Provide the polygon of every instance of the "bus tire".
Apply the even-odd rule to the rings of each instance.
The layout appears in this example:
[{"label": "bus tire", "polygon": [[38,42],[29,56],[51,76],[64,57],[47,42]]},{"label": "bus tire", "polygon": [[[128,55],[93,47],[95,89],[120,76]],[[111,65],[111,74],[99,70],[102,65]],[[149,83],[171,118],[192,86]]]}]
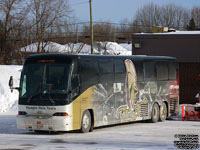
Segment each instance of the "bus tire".
[{"label": "bus tire", "polygon": [[167,116],[167,107],[165,103],[164,104],[164,101],[160,107],[160,114],[159,121],[163,121],[162,122],[166,120]]},{"label": "bus tire", "polygon": [[86,110],[83,114],[81,123],[81,127],[80,132],[82,133],[86,133],[90,131],[92,123],[91,120],[91,115],[89,111],[90,110]]},{"label": "bus tire", "polygon": [[159,105],[156,103],[155,102],[152,108],[151,118],[150,122],[154,123],[158,122],[159,118]]}]

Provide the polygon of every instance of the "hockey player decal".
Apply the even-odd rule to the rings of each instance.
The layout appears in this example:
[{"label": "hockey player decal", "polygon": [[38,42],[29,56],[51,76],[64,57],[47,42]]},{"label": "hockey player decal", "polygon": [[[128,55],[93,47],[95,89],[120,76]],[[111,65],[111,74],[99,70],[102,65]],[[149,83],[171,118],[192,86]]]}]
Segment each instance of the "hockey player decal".
[{"label": "hockey player decal", "polygon": [[128,59],[125,60],[126,74],[127,72],[125,83],[125,93],[127,104],[127,109],[131,109],[133,112],[133,105],[135,104],[136,100],[137,87],[136,86],[136,72],[135,67],[132,61]]}]

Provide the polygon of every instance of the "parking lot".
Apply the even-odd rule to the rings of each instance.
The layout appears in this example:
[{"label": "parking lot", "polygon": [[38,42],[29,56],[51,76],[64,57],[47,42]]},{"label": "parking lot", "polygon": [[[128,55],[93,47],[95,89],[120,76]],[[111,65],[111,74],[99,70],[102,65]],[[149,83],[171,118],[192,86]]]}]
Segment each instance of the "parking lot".
[{"label": "parking lot", "polygon": [[[152,123],[137,122],[126,124],[107,127],[96,128],[93,132],[87,133],[85,134],[76,132],[52,133],[37,133],[29,131],[20,130],[16,129],[15,116],[0,116],[0,150],[24,150],[28,149],[33,150],[48,150],[52,149],[56,150],[71,149],[75,150],[82,149],[92,150],[95,149],[118,150],[125,150],[136,149],[141,150],[152,149],[178,149],[178,147],[174,145],[175,141],[181,141],[180,136],[190,136],[197,138],[200,134],[200,123],[196,121],[188,121],[168,120],[164,122]],[[188,140],[186,138],[186,143]],[[199,138],[198,141],[199,144]]]}]

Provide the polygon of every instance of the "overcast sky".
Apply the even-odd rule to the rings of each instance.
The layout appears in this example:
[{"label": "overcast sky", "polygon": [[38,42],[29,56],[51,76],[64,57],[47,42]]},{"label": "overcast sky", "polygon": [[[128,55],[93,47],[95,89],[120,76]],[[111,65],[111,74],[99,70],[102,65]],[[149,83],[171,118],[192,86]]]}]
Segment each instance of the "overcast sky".
[{"label": "overcast sky", "polygon": [[[96,21],[108,21],[114,23],[119,23],[124,19],[128,18],[127,19],[131,20],[133,19],[135,14],[138,9],[143,7],[146,4],[148,4],[152,2],[155,4],[159,4],[160,5],[173,3],[187,8],[191,8],[194,6],[199,6],[200,8],[200,0],[92,0],[93,8],[93,20]],[[70,4],[73,9],[76,16],[80,21],[86,21],[86,22],[90,20],[89,7],[89,0],[69,0]]]}]

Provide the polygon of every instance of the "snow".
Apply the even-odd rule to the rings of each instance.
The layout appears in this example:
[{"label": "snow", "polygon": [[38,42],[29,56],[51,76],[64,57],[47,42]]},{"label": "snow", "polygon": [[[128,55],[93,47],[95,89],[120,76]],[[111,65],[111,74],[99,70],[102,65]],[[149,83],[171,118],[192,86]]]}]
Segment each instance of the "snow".
[{"label": "snow", "polygon": [[131,150],[162,150],[177,149],[174,145],[174,141],[179,139],[173,137],[177,134],[189,134],[200,135],[200,129],[199,122],[191,121],[169,121],[154,123],[146,123],[138,122],[108,127],[97,128],[92,132],[84,134],[75,131],[71,132],[57,133],[35,133],[33,132],[20,130],[16,128],[15,116],[0,116],[0,145],[2,150],[20,150],[24,149],[39,150],[62,150],[66,149],[75,150]]},{"label": "snow", "polygon": [[[87,54],[91,53],[91,46],[83,43],[68,43],[64,45],[59,44],[54,42],[42,42],[44,43],[40,43],[40,48],[45,50],[45,52],[51,52],[70,53],[74,53]],[[111,55],[131,55],[132,45],[133,44],[122,43],[124,44],[119,44],[115,42],[96,42],[94,45],[94,53],[99,54],[104,54],[106,48],[106,52]],[[38,45],[39,43],[37,42],[36,42],[22,48],[21,49],[22,52],[37,52]]]},{"label": "snow", "polygon": [[120,47],[123,47],[129,51],[132,51],[132,44],[122,43],[118,45],[122,46]]},{"label": "snow", "polygon": [[200,34],[200,31],[181,31],[177,30],[176,32],[167,32],[162,34]]},{"label": "snow", "polygon": [[196,34],[200,34],[200,31],[181,31],[177,30],[174,32],[170,32],[156,33],[134,33],[139,35],[140,34],[150,34],[159,35],[163,35],[163,34],[167,35],[170,34],[168,35],[173,34],[186,34],[191,35]]},{"label": "snow", "polygon": [[[44,46],[45,52],[57,52],[65,50],[66,48],[65,46],[57,43],[51,42],[42,42],[44,43],[40,43],[40,49],[43,49]],[[21,51],[24,52],[37,52],[38,45],[39,43],[37,42],[35,43],[33,43],[25,47],[21,48]]]},{"label": "snow", "polygon": [[6,65],[0,65],[0,99],[0,114],[9,114],[16,113],[17,109],[17,105],[18,93],[20,93],[16,90],[12,91],[14,92],[12,94],[11,91],[9,88],[8,83],[10,76],[13,76],[14,80],[14,86],[19,87],[20,73],[21,75],[22,66]]}]

